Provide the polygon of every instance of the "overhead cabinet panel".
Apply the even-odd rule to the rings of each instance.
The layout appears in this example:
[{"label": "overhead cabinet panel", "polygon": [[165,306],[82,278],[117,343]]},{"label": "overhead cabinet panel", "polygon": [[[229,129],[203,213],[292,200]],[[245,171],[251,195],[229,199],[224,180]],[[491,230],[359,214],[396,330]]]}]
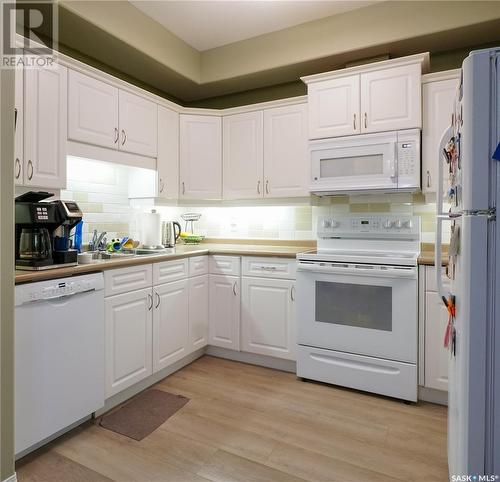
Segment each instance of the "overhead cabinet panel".
[{"label": "overhead cabinet panel", "polygon": [[23,144],[24,140],[24,70],[21,66],[15,69],[15,141],[14,180],[16,185],[22,185],[24,180],[24,148]]},{"label": "overhead cabinet panel", "polygon": [[157,160],[158,182],[157,193],[158,197],[169,199],[174,199],[178,198],[179,192],[179,113],[158,105],[158,151]]},{"label": "overhead cabinet panel", "polygon": [[25,171],[24,184],[28,186],[35,186],[51,188],[64,188],[66,184],[66,154],[67,132],[67,69],[59,64],[57,68],[47,69],[25,69],[25,96],[24,145]]},{"label": "overhead cabinet panel", "polygon": [[68,138],[71,140],[109,148],[117,148],[119,139],[119,121],[118,116],[119,90],[111,85],[75,71],[69,71],[68,113]]},{"label": "overhead cabinet panel", "polygon": [[221,118],[217,116],[180,115],[180,199],[221,199],[222,195],[222,125]]},{"label": "overhead cabinet panel", "polygon": [[355,134],[360,132],[359,105],[359,90],[360,80],[359,75],[354,75],[313,83],[308,85],[309,120],[309,138],[314,139],[341,136]]},{"label": "overhead cabinet panel", "polygon": [[307,148],[307,104],[299,104],[264,110],[264,197],[271,198],[309,196],[308,185],[310,174],[310,161]]},{"label": "overhead cabinet panel", "polygon": [[119,149],[128,152],[151,157],[157,157],[157,117],[158,113],[156,104],[139,96],[120,90],[119,93],[119,122],[120,132]]},{"label": "overhead cabinet panel", "polygon": [[223,117],[223,153],[224,199],[248,199],[262,197],[264,192],[263,179],[263,111],[252,112]]},{"label": "overhead cabinet panel", "polygon": [[421,127],[421,67],[419,63],[405,66],[379,70],[361,74],[361,132],[366,133]]}]

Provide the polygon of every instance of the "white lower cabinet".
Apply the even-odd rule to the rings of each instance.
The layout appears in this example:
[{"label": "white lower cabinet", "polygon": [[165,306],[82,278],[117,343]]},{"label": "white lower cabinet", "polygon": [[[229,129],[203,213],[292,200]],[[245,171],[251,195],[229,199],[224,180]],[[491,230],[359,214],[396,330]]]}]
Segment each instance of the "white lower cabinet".
[{"label": "white lower cabinet", "polygon": [[235,276],[217,275],[209,274],[209,344],[215,346],[236,350],[240,350],[240,276]]},{"label": "white lower cabinet", "polygon": [[105,327],[106,349],[106,399],[152,374],[152,315],[153,300],[151,288],[143,289],[105,298]]},{"label": "white lower cabinet", "polygon": [[153,371],[156,372],[166,367],[179,360],[188,354],[188,318],[189,300],[188,279],[163,284],[153,288],[154,302],[153,327]]},{"label": "white lower cabinet", "polygon": [[208,326],[209,316],[208,312],[209,306],[209,275],[203,275],[194,277],[189,279],[189,339],[188,343],[190,353],[204,347],[208,344]]},{"label": "white lower cabinet", "polygon": [[264,278],[242,277],[241,324],[242,330],[241,335],[243,351],[287,359],[295,359],[295,305],[294,300],[295,282],[291,280]]}]

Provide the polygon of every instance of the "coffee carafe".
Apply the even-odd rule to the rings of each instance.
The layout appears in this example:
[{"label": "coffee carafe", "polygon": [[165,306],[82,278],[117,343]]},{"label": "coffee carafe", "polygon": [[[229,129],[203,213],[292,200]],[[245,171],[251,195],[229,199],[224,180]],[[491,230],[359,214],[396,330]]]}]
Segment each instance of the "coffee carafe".
[{"label": "coffee carafe", "polygon": [[180,237],[181,227],[179,223],[175,221],[168,221],[162,223],[162,245],[165,247],[174,247],[178,238]]}]

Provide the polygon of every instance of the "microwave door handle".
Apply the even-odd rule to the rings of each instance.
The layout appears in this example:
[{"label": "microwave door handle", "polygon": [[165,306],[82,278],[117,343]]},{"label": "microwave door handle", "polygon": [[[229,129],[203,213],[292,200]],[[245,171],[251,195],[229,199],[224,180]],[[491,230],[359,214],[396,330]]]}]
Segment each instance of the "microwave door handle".
[{"label": "microwave door handle", "polygon": [[397,166],[396,162],[398,151],[398,146],[396,142],[394,144],[394,148],[393,157],[391,161],[391,179],[396,179],[397,177]]}]

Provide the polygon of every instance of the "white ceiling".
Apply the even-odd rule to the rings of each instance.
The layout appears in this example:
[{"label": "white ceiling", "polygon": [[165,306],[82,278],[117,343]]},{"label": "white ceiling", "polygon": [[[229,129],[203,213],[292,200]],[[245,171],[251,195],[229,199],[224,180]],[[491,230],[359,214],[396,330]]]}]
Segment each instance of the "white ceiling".
[{"label": "white ceiling", "polygon": [[219,1],[205,0],[128,0],[137,8],[197,50],[202,51],[250,38],[263,34],[280,30],[303,23],[360,8],[376,3],[378,1],[352,0],[341,1],[335,0],[325,0],[321,1],[311,0],[223,0]]}]

